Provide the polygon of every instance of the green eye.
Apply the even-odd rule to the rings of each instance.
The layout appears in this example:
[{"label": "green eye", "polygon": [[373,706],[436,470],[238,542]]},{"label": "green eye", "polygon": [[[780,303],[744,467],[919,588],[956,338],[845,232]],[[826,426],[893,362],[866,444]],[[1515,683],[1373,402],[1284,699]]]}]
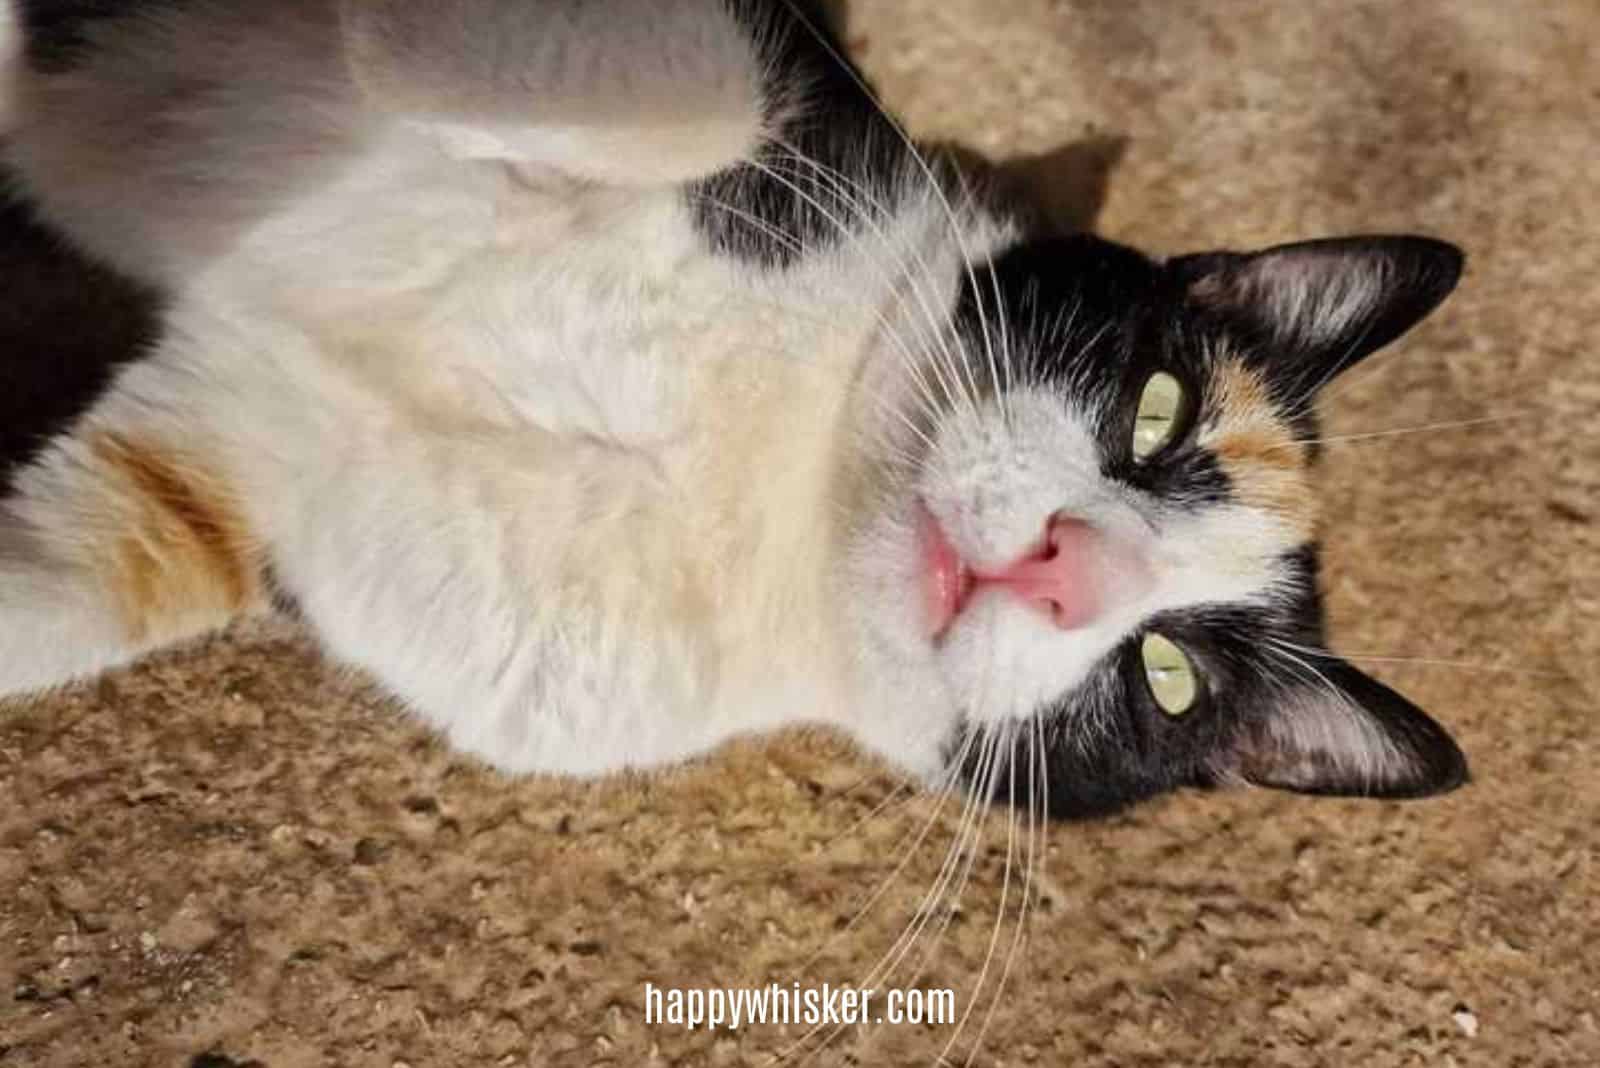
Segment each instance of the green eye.
[{"label": "green eye", "polygon": [[1157,705],[1169,716],[1180,717],[1189,712],[1197,701],[1199,685],[1194,667],[1187,655],[1174,643],[1159,634],[1148,633],[1143,640],[1141,651],[1144,670],[1151,694]]},{"label": "green eye", "polygon": [[1140,461],[1150,459],[1171,444],[1177,436],[1187,396],[1181,382],[1172,375],[1165,372],[1157,372],[1147,380],[1138,405],[1132,446],[1133,456]]}]

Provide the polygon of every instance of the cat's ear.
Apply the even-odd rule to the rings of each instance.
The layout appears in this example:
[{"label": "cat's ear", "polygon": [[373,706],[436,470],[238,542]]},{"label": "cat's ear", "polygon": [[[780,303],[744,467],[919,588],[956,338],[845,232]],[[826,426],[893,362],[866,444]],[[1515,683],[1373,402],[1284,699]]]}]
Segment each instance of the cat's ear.
[{"label": "cat's ear", "polygon": [[1211,253],[1178,258],[1169,264],[1192,305],[1247,325],[1277,351],[1272,358],[1288,361],[1298,380],[1318,387],[1404,334],[1434,310],[1457,287],[1465,257],[1456,246],[1429,238],[1413,236],[1364,236],[1318,240],[1284,245],[1253,253]]},{"label": "cat's ear", "polygon": [[1416,798],[1448,792],[1469,781],[1466,756],[1442,727],[1399,694],[1339,659],[1315,660],[1315,675],[1309,674],[1273,691],[1271,708],[1244,723],[1213,765],[1219,778],[1301,793],[1382,798]]}]

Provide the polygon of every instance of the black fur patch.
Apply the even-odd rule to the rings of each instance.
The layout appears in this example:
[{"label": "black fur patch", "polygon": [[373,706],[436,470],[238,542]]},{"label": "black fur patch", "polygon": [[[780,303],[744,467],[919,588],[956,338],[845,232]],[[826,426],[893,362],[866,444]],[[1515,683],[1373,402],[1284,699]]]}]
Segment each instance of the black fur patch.
[{"label": "black fur patch", "polygon": [[39,453],[53,437],[65,431],[100,398],[119,368],[146,352],[158,333],[160,304],[156,294],[76,254],[60,237],[37,223],[20,201],[0,199],[0,277],[4,282],[0,308],[0,492],[8,492],[17,471]]},{"label": "black fur patch", "polygon": [[185,0],[19,0],[26,41],[26,56],[30,66],[42,71],[56,73],[67,71],[78,65],[89,43],[89,35],[95,24],[175,6]]},{"label": "black fur patch", "polygon": [[844,57],[843,48],[815,2],[792,6],[779,0],[741,0],[732,6],[755,39],[761,43],[768,71],[767,114],[784,117],[772,142],[760,150],[755,160],[693,185],[688,192],[694,217],[716,251],[769,267],[788,267],[809,250],[832,247],[849,233],[868,232],[869,205],[887,207],[899,174],[915,165],[902,136],[871,99],[858,72]]}]

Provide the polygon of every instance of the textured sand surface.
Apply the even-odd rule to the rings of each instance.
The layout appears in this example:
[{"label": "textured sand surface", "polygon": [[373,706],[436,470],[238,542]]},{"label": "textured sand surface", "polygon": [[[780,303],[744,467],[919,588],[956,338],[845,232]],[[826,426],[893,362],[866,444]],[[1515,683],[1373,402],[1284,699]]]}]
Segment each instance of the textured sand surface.
[{"label": "textured sand surface", "polygon": [[[1600,7],[1588,0],[1243,3],[1006,0],[859,0],[848,17],[852,46],[915,131],[1007,160],[1076,218],[1107,178],[1100,229],[1160,252],[1255,244],[1342,231],[1419,230],[1453,238],[1471,250],[1470,274],[1456,298],[1412,339],[1340,384],[1327,406],[1327,463],[1327,583],[1336,642],[1451,725],[1473,758],[1477,783],[1446,800],[1397,807],[1249,794],[1180,797],[1103,825],[1048,829],[1019,935],[1020,866],[1005,878],[1009,826],[994,815],[945,938],[921,942],[898,975],[907,984],[925,947],[935,951],[917,985],[955,987],[967,1027],[874,1027],[841,1035],[807,1064],[927,1065],[951,1040],[957,1065],[987,1024],[982,1064],[1092,1066],[1581,1066],[1600,1062],[1600,627],[1600,122]],[[942,863],[955,821],[821,737],[760,741],[662,778],[596,786],[506,781],[458,760],[319,659],[287,624],[236,634],[0,719],[0,1066],[756,1065],[801,1037],[793,1027],[710,1034],[644,1024],[643,984],[690,987],[858,981],[889,950]],[[67,358],[47,333],[23,346],[13,330],[2,360]],[[1516,418],[1410,436],[1358,438],[1366,433],[1504,416]]]}]

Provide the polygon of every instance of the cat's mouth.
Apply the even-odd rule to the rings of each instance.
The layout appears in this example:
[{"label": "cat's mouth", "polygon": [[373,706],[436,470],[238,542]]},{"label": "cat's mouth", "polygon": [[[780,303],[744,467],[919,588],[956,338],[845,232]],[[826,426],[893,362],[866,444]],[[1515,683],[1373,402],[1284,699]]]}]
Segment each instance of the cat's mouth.
[{"label": "cat's mouth", "polygon": [[925,617],[929,636],[936,641],[945,635],[964,609],[975,585],[974,573],[951,542],[938,520],[926,505],[919,502],[917,509],[920,571]]}]

